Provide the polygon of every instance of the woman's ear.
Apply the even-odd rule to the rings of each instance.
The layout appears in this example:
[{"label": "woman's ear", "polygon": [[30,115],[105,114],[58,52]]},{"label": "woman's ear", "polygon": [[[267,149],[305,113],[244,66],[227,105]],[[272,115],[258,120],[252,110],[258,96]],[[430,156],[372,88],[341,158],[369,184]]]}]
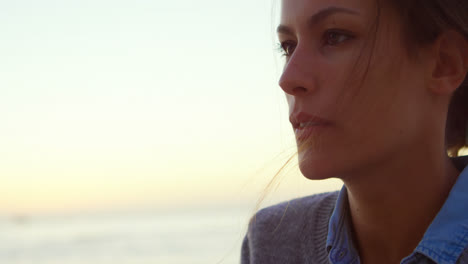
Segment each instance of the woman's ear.
[{"label": "woman's ear", "polygon": [[451,94],[461,85],[467,75],[468,67],[468,40],[458,32],[453,30],[449,30],[442,33],[433,44],[434,65],[430,81],[430,89],[433,93],[440,94]]}]

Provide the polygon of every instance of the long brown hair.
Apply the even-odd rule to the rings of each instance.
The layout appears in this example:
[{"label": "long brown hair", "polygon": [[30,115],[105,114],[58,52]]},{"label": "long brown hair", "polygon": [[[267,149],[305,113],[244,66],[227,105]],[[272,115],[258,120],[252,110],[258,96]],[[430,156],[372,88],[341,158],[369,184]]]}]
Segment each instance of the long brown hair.
[{"label": "long brown hair", "polygon": [[[468,2],[465,0],[386,0],[388,4],[396,9],[396,13],[401,15],[406,32],[405,31],[409,52],[414,51],[419,46],[428,44],[436,40],[441,33],[449,29],[456,30],[468,40]],[[449,155],[454,157],[457,156],[460,149],[468,146],[468,78],[465,78],[463,84],[457,89],[453,95],[449,106],[446,127],[446,148]]]}]

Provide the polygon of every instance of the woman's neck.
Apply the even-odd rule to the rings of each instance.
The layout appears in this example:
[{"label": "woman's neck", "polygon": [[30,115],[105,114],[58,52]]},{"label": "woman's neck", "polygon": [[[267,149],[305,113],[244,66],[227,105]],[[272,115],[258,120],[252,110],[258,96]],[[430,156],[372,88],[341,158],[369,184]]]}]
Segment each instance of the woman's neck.
[{"label": "woman's neck", "polygon": [[459,173],[446,155],[427,155],[418,153],[429,153],[419,150],[414,153],[408,151],[403,155],[399,155],[394,159],[385,161],[381,166],[374,166],[366,172],[361,171],[359,175],[354,175],[343,179],[347,188],[352,222],[357,246],[360,253],[361,263],[398,263],[412,252],[422,238],[426,230],[444,203]]}]

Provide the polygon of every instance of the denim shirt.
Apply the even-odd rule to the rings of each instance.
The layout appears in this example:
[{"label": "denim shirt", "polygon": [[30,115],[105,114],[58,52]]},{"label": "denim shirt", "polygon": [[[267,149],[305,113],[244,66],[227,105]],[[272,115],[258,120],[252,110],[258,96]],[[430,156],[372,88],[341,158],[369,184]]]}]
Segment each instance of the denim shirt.
[{"label": "denim shirt", "polygon": [[[463,170],[451,190],[444,204],[426,231],[422,239],[412,254],[402,260],[400,264],[421,263],[454,264],[457,263],[468,263],[468,249],[467,252],[468,242],[468,156],[456,158],[453,160],[458,169]],[[329,259],[332,264],[356,264],[360,263],[358,252],[353,242],[353,236],[351,232],[350,219],[347,191],[346,187],[343,187],[339,194],[334,210],[330,219],[326,246],[329,254]]]}]

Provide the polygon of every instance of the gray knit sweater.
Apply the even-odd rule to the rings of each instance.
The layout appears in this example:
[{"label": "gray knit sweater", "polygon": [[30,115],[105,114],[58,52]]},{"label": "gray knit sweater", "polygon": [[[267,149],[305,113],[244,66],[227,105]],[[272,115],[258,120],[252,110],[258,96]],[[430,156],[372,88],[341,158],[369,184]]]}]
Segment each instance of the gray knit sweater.
[{"label": "gray knit sweater", "polygon": [[[313,264],[330,264],[326,247],[329,224],[338,196],[340,192],[330,192],[296,199],[259,210],[251,220],[247,234],[244,239],[241,252],[241,264],[286,264],[290,263]],[[454,200],[460,213],[453,211],[453,206],[447,213],[454,216],[460,221],[460,215],[462,222],[458,222],[455,240],[461,240],[461,244],[449,244],[447,248],[443,248],[446,253],[453,253],[457,246],[462,246],[456,261],[440,258],[439,263],[449,263],[468,264],[468,218],[465,217],[468,206],[465,202],[468,189],[468,156],[454,158],[453,161],[457,168],[462,171],[457,182],[451,192],[454,196]],[[414,258],[410,263],[435,263],[427,258]]]},{"label": "gray knit sweater", "polygon": [[326,247],[329,220],[334,208],[339,192],[332,192],[309,196],[282,203],[260,210],[251,220],[248,232],[244,239],[241,252],[241,264],[254,264],[291,263],[324,264],[329,262]]}]

